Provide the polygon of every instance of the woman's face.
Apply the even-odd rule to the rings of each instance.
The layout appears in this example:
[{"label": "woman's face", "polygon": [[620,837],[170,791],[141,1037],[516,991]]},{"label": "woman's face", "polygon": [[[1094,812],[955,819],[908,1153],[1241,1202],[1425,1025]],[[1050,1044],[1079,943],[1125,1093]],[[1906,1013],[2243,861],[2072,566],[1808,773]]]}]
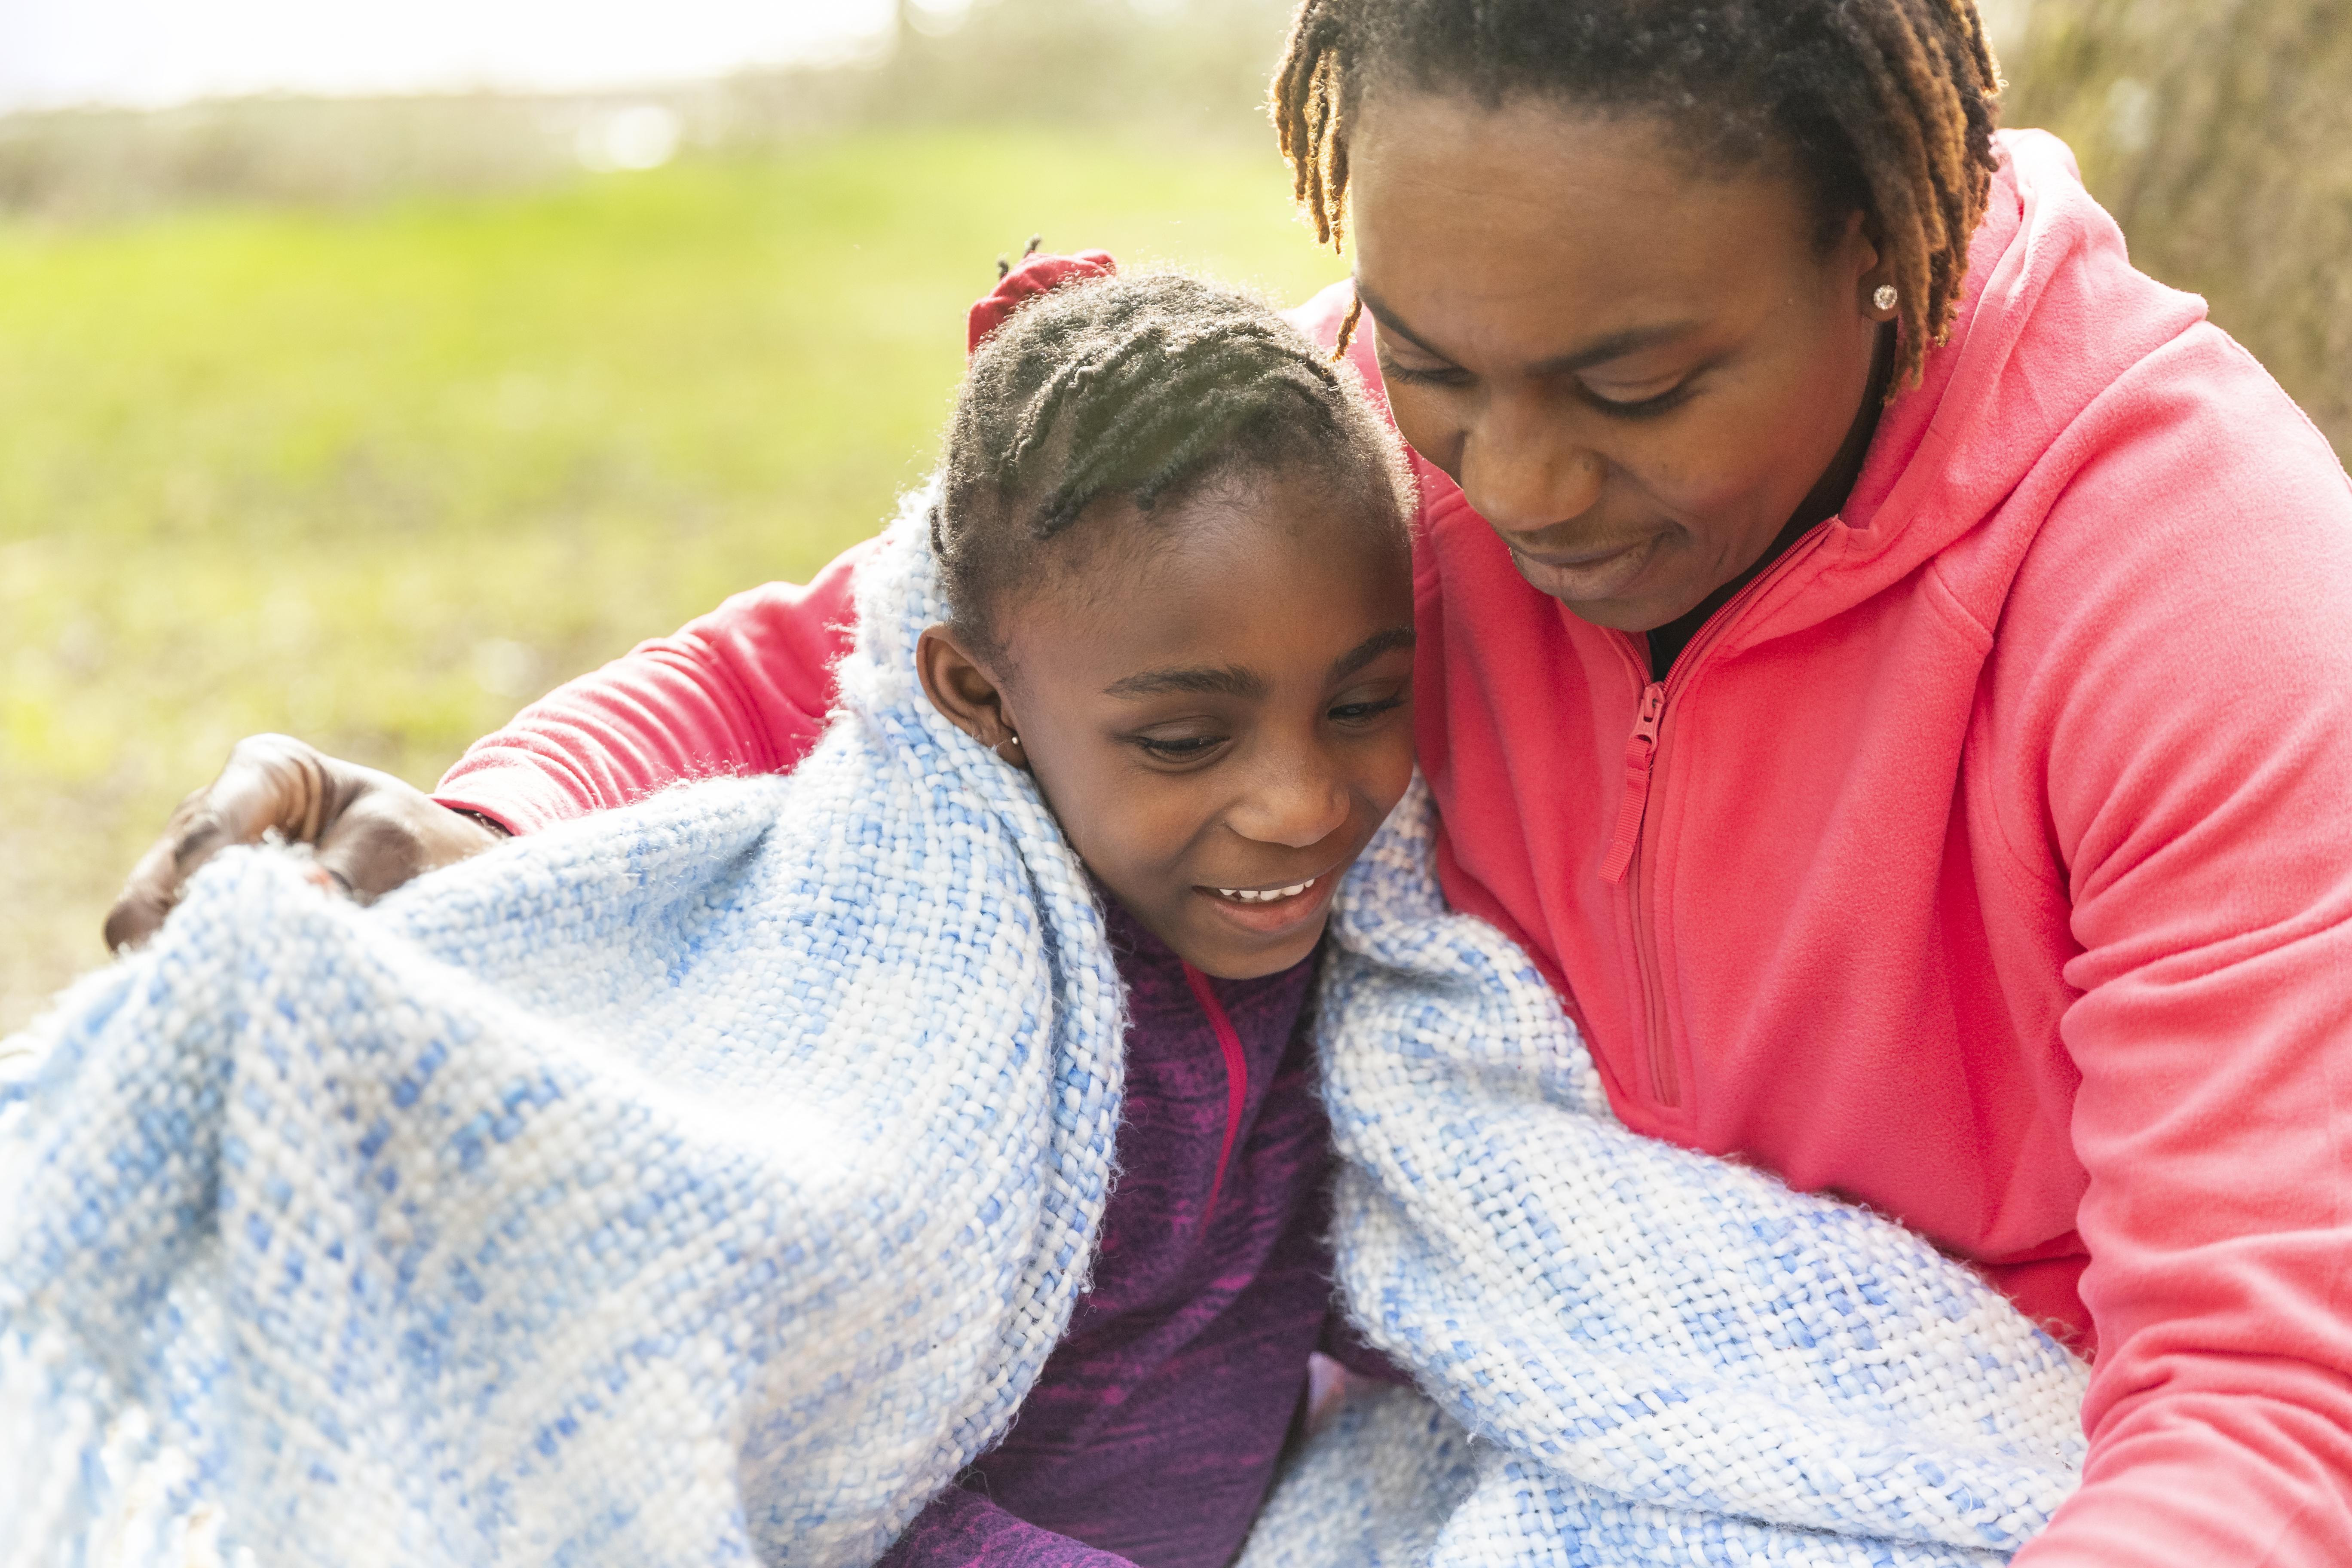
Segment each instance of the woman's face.
[{"label": "woman's face", "polygon": [[1489,109],[1469,100],[1397,89],[1368,91],[1350,127],[1351,207],[1357,279],[1399,430],[1416,450],[1454,479],[1507,544],[1525,579],[1587,621],[1635,633],[1674,621],[1756,562],[1831,468],[1863,407],[1880,321],[1869,297],[1885,278],[1857,214],[1826,251],[1805,191],[1775,165],[1710,175],[1647,115],[1604,116],[1527,101]]},{"label": "woman's face", "polygon": [[1319,940],[1339,879],[1407,787],[1412,767],[1410,701],[1413,643],[1409,551],[1393,521],[1319,475],[1211,486],[1140,516],[1126,502],[1103,502],[1058,543],[1038,584],[999,605],[1002,657],[983,663],[962,649],[946,626],[928,630],[918,656],[928,691],[944,714],[1013,763],[1030,768],[1079,858],[1131,913],[1184,959],[1213,975],[1238,979],[1276,973],[1304,960]]}]

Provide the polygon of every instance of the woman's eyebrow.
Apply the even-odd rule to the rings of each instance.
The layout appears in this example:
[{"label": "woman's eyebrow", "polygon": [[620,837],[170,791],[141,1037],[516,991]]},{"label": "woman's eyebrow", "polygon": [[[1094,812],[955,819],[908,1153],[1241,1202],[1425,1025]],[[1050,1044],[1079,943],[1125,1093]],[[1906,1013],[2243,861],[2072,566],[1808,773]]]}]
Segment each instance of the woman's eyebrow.
[{"label": "woman's eyebrow", "polygon": [[1699,326],[1699,322],[1684,320],[1624,330],[1603,337],[1574,352],[1539,363],[1530,368],[1531,374],[1543,375],[1568,374],[1589,368],[1680,338]]},{"label": "woman's eyebrow", "polygon": [[1196,667],[1145,671],[1124,678],[1103,689],[1105,695],[1118,698],[1139,698],[1177,692],[1260,699],[1266,695],[1268,686],[1262,677],[1250,670],[1234,667]]},{"label": "woman's eyebrow", "polygon": [[[1528,368],[1531,374],[1545,375],[1575,373],[1685,335],[1701,324],[1694,321],[1675,321],[1614,331],[1569,353],[1548,359]],[[1433,357],[1450,362],[1453,358],[1403,324],[1390,308],[1358,283],[1356,294],[1383,331],[1401,338]]]},{"label": "woman's eyebrow", "polygon": [[1335,683],[1357,672],[1387,652],[1402,647],[1410,648],[1415,645],[1416,636],[1413,626],[1409,625],[1391,627],[1374,634],[1333,662],[1328,679]]},{"label": "woman's eyebrow", "polygon": [[1358,300],[1383,331],[1402,338],[1433,357],[1443,359],[1451,358],[1404,324],[1389,306],[1360,283],[1351,281]]}]

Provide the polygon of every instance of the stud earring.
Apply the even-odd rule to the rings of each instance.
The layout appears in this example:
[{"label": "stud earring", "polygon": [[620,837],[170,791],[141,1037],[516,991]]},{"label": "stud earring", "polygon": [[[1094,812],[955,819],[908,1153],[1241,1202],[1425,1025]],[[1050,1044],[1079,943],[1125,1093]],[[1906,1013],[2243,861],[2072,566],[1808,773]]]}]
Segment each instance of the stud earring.
[{"label": "stud earring", "polygon": [[1897,289],[1892,284],[1882,284],[1875,290],[1872,298],[1874,307],[1881,311],[1891,311],[1895,309],[1899,297]]},{"label": "stud earring", "polygon": [[1023,743],[1017,734],[1009,734],[1007,742],[1010,746],[1018,747]]}]

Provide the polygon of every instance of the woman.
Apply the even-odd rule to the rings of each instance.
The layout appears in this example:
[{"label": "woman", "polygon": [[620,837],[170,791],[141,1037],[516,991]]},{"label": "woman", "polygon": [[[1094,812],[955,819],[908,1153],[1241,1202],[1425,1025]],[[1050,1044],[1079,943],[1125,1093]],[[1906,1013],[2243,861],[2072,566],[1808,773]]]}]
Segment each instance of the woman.
[{"label": "woman", "polygon": [[[2140,277],[2056,142],[1992,133],[1996,69],[1968,0],[1306,0],[1276,80],[1276,118],[1306,204],[1327,229],[1351,215],[1356,278],[1303,316],[1376,370],[1424,483],[1416,565],[1418,756],[1442,806],[1446,892],[1534,953],[1585,1028],[1618,1113],[1633,1127],[1871,1205],[1924,1232],[2095,1360],[2084,1484],[2021,1563],[2323,1563],[2352,1540],[2352,1242],[2340,1199],[2352,1151],[2352,490],[2330,451],[2270,379],[2186,298]],[[431,804],[391,782],[274,740],[250,743],[140,867],[109,935],[135,941],[211,845],[280,826],[365,893],[488,843],[703,770],[789,768],[817,729],[845,605],[846,559],[805,588],[763,588],[551,696],[467,753]]]}]

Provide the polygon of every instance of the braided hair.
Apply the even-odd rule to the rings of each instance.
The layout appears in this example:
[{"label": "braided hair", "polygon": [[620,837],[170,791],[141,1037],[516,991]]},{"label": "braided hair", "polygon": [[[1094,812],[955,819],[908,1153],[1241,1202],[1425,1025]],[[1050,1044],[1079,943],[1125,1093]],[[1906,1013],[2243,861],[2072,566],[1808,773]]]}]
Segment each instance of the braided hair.
[{"label": "braided hair", "polygon": [[1392,82],[1423,91],[1470,94],[1489,107],[1532,96],[1605,111],[1657,111],[1691,153],[1719,166],[1744,167],[1781,148],[1811,187],[1824,247],[1859,209],[1899,289],[1901,332],[1893,388],[1916,381],[1927,346],[1945,341],[1958,300],[1969,239],[1988,202],[1999,73],[1974,0],[1302,0],[1273,83],[1272,112],[1300,202],[1325,242],[1339,243],[1349,179],[1349,129],[1368,82]]},{"label": "braided hair", "polygon": [[1004,589],[1034,575],[1041,549],[1069,532],[1098,500],[1122,500],[1141,515],[1213,485],[1281,472],[1322,478],[1401,541],[1412,517],[1411,481],[1394,437],[1364,396],[1356,376],[1262,301],[1181,274],[1137,274],[1069,283],[1024,306],[974,353],[949,428],[941,490],[929,527],[954,628],[980,653],[1002,652],[992,615]]}]

